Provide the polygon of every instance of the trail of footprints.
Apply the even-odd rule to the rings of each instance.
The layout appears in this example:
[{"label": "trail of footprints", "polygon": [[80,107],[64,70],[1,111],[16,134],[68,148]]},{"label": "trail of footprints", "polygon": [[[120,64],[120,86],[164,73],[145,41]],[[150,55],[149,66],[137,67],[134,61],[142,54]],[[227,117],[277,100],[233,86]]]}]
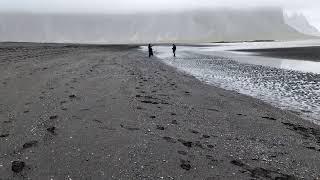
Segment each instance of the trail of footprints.
[{"label": "trail of footprints", "polygon": [[[137,107],[137,110],[143,111],[146,109],[145,106],[158,106],[158,108],[163,108],[160,106],[165,105],[170,106],[170,95],[166,94],[157,94],[158,91],[162,91],[164,89],[171,89],[174,91],[178,89],[177,84],[170,79],[167,80],[167,84],[162,86],[158,83],[154,82],[152,79],[139,76],[137,85],[136,89],[138,93],[135,97],[140,103]],[[177,139],[173,137],[163,136],[162,139],[166,142],[172,144],[180,144],[187,149],[185,150],[178,150],[176,153],[182,157],[179,163],[180,168],[186,171],[190,171],[194,168],[191,161],[188,157],[189,151],[194,148],[201,149],[206,154],[205,157],[208,161],[208,166],[215,166],[223,160],[217,160],[214,156],[210,155],[210,152],[214,151],[215,145],[210,144],[208,140],[213,137],[206,134],[202,134],[198,131],[192,129],[188,132],[197,135],[199,140],[193,141],[182,139]],[[269,170],[257,167],[255,168],[245,165],[234,163],[238,160],[233,160],[229,163],[243,168],[242,172],[250,172],[252,177],[263,178],[275,175],[275,178],[288,179],[294,178],[293,176],[279,173],[279,172]],[[154,127],[156,131],[165,131],[168,127],[159,124]],[[277,121],[275,117],[263,116],[259,118],[266,120],[273,121]],[[139,128],[133,127],[128,127],[121,124],[121,127],[131,131],[139,130]],[[219,113],[222,111],[217,109],[208,108],[207,110],[212,112]],[[174,119],[170,121],[172,125],[179,125],[178,121]],[[191,92],[187,91],[183,91],[182,94],[189,96],[192,96]],[[238,112],[237,116],[242,117],[246,117],[247,115]],[[154,115],[149,116],[150,120],[156,119],[158,118]],[[149,82],[154,83],[153,87],[149,89],[145,87],[150,87]],[[169,114],[173,117],[177,115],[174,111]],[[156,75],[160,76],[160,72],[156,71],[155,72]],[[214,179],[214,177],[209,177],[206,179]],[[130,75],[135,75],[132,71]],[[205,143],[201,142],[205,139]]]},{"label": "trail of footprints", "polygon": [[[164,85],[154,82],[152,78],[145,78],[140,75],[136,89],[139,93],[134,97],[141,103],[136,108],[141,111],[147,109],[143,106],[155,105],[161,110],[162,106],[170,106],[170,96],[167,94],[157,94],[158,91],[162,91],[162,88],[169,89],[175,91],[179,88],[176,83],[164,76],[165,79],[168,83]],[[183,157],[180,161],[180,168],[186,171],[192,170],[193,166],[191,160],[186,160],[189,153],[187,152],[192,148],[197,148],[208,152],[205,156],[208,161],[208,165],[211,166],[216,165],[220,161],[208,154],[215,149],[215,145],[201,143],[201,140],[204,140],[212,138],[210,135],[202,134],[198,131],[194,130],[190,130],[189,132],[198,136],[200,141],[192,141],[165,136],[161,138],[168,143],[176,144],[179,143],[188,150],[179,150],[175,153]],[[284,179],[289,179],[293,177],[291,176],[260,168],[254,168],[249,166],[238,160],[233,160],[229,163],[244,169],[244,171],[252,173],[252,177],[264,177],[275,176]],[[320,131],[312,128],[306,128],[296,124],[288,123],[281,123],[289,129],[298,133],[310,139],[310,138],[318,140],[319,145],[320,143]],[[68,110],[66,106],[68,103],[80,99],[74,94],[69,94],[67,99],[60,101],[61,110],[66,111]],[[12,161],[12,171],[19,174],[26,166],[25,162],[21,161]],[[40,142],[36,140],[32,140],[23,144],[21,148],[17,150],[22,153],[24,150],[38,146]],[[137,131],[141,130],[141,128],[128,126],[120,123],[120,127],[129,131]],[[52,135],[57,135],[57,127],[51,125],[46,128],[47,132]],[[71,90],[76,89],[69,83],[74,83],[78,83],[77,79],[74,79],[64,85],[68,86]],[[168,128],[159,124],[154,127],[157,131],[164,131]],[[263,116],[262,119],[273,121],[277,121],[277,119],[269,116]],[[54,121],[60,118],[56,115],[49,116],[49,121]],[[0,134],[0,138],[6,138],[10,136],[9,132],[8,133]],[[179,122],[173,118],[171,121],[171,125],[179,125]],[[150,89],[146,89],[146,83],[150,82],[154,84]],[[219,113],[220,110],[208,108],[208,111]],[[307,146],[308,149],[320,151],[320,150],[312,146]],[[183,94],[190,96],[192,95],[189,91],[184,91]],[[158,118],[154,115],[150,115],[150,120]],[[177,115],[174,111],[169,113],[173,117]],[[238,113],[237,116],[244,117],[248,115]],[[136,76],[136,73],[129,71],[129,75]],[[155,76],[161,76],[160,72],[155,71]],[[44,99],[44,91],[39,98],[40,100]],[[27,109],[22,112],[26,114],[31,111]],[[25,103],[26,107],[32,103]],[[147,95],[147,92],[151,92],[151,95]],[[102,122],[98,120],[94,120],[98,123]],[[49,88],[49,90],[53,90],[53,88]],[[10,121],[6,122],[10,124]],[[212,178],[210,177],[206,179]]]},{"label": "trail of footprints", "polygon": [[[59,117],[58,115],[51,115],[45,120],[44,121],[45,131],[46,131],[48,135],[52,135],[53,136],[58,135],[57,131],[58,129],[54,126],[55,122]],[[13,156],[20,154],[21,156],[25,150],[36,147],[41,143],[37,140],[31,140],[29,141],[24,143],[21,147],[16,150],[13,151]],[[13,161],[12,163],[11,170],[15,173],[21,173],[26,169],[27,165],[24,161]],[[68,110],[65,105],[75,100],[79,100],[80,99],[77,95],[73,94],[71,94],[67,96],[67,100],[64,100],[60,101],[61,110],[66,111]],[[30,113],[29,106],[33,104],[29,102],[25,103],[25,109],[27,109],[22,112],[25,114]],[[46,95],[46,91],[42,91],[40,96],[39,98],[40,100],[44,100]],[[0,134],[0,138],[6,138],[10,136],[9,132],[4,134]],[[49,88],[49,90],[53,90],[55,88]],[[11,123],[11,120],[9,120],[8,123]],[[66,84],[67,86],[70,84]]]},{"label": "trail of footprints", "polygon": [[[144,104],[153,106],[158,106],[158,108],[163,108],[158,105],[165,105],[170,106],[170,96],[167,94],[155,94],[159,91],[164,90],[161,88],[176,90],[178,89],[178,86],[170,79],[167,80],[167,84],[162,86],[158,83],[153,85],[151,89],[146,89],[147,85],[146,85],[150,80],[153,84],[155,82],[151,79],[140,76],[138,79],[138,85],[135,89],[140,93],[134,97],[142,104],[137,106],[137,110],[144,110]],[[174,144],[179,143],[188,149],[195,148],[199,148],[206,151],[210,152],[215,146],[210,144],[204,145],[199,140],[194,142],[182,139],[177,139],[170,137],[165,136],[161,138],[169,143],[173,143]],[[180,166],[183,170],[188,171],[192,169],[192,164],[190,160],[186,160],[188,153],[189,152],[182,150],[175,152],[179,155],[182,155],[183,158],[180,161]],[[193,134],[198,135],[200,140],[203,139],[208,139],[212,136],[204,134],[202,136],[201,133],[195,130],[188,131]],[[210,155],[205,156],[209,161],[209,165],[214,164],[217,160]],[[165,131],[168,127],[158,124],[154,128],[159,131]],[[173,125],[179,125],[178,121],[172,118],[171,123]],[[170,117],[174,117],[178,114],[174,112],[169,112]],[[157,119],[156,115],[152,115],[148,117],[152,120],[153,119]],[[190,91],[184,91],[183,94],[187,95],[191,95]],[[132,130],[132,127],[131,128],[120,125],[125,129]],[[156,75],[160,76],[160,73],[158,71],[154,71]],[[147,95],[147,92],[151,92],[151,95]],[[134,131],[139,129],[133,129]]]}]

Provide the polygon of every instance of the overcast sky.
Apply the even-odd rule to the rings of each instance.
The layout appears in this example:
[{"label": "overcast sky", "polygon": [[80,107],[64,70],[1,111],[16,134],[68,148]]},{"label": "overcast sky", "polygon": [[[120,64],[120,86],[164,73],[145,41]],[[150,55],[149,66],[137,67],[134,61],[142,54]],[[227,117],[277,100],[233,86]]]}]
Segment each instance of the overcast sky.
[{"label": "overcast sky", "polygon": [[301,12],[305,14],[312,24],[320,29],[320,0],[0,0],[0,11],[49,12],[67,13],[65,12],[76,13],[127,13],[143,11],[152,11],[175,10],[181,10],[197,8],[213,8],[222,7],[243,8],[258,7],[275,6],[282,7],[291,12]]}]

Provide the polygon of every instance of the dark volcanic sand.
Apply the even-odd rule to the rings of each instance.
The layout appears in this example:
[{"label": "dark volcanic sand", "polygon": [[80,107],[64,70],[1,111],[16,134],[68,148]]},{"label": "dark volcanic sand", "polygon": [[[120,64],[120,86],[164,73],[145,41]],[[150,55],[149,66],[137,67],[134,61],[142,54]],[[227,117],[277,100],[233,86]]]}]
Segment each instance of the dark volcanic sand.
[{"label": "dark volcanic sand", "polygon": [[[128,46],[93,46],[41,44],[1,44],[0,50],[0,179],[142,179],[180,179],[184,180],[241,179],[293,179],[298,178],[314,179],[320,177],[320,128],[288,112],[280,110],[253,98],[206,85],[195,79],[163,64],[155,58],[150,59],[136,48]],[[12,170],[13,161],[20,162],[14,164],[15,174]]]},{"label": "dark volcanic sand", "polygon": [[304,47],[284,48],[280,48],[260,49],[254,49],[240,50],[236,50],[239,51],[248,52],[252,52],[257,53],[263,56],[281,58],[293,59],[302,60],[306,60],[319,62],[320,60],[320,46],[316,46],[312,47]]}]

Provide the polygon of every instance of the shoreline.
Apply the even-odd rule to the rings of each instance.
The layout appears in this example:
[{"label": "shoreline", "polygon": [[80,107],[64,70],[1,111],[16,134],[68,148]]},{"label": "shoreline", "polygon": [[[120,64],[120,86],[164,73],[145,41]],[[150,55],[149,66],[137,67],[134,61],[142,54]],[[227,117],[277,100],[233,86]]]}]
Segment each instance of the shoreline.
[{"label": "shoreline", "polygon": [[320,46],[311,46],[309,47],[299,47],[281,48],[277,48],[257,49],[246,49],[248,50],[243,49],[237,50],[232,50],[235,51],[242,52],[246,52],[259,53],[257,54],[253,54],[257,56],[262,56],[278,58],[284,59],[303,60],[309,61],[320,62]]},{"label": "shoreline", "polygon": [[[4,100],[0,105],[0,134],[6,136],[0,138],[0,173],[4,179],[19,179],[23,177],[44,179],[48,178],[61,179],[69,177],[73,179],[83,179],[87,178],[102,179],[110,178],[119,179],[246,179],[250,178],[271,179],[279,178],[290,179],[298,178],[314,179],[320,177],[320,127],[297,116],[290,112],[279,109],[254,98],[208,85],[161,62],[156,58],[147,59],[147,53],[140,52],[135,46],[90,46],[82,45],[70,47],[64,47],[52,45],[46,46],[26,47],[18,43],[16,48],[2,49],[0,73],[0,98]],[[11,162],[17,160],[24,161],[27,165],[21,173],[16,174],[11,171]]]}]

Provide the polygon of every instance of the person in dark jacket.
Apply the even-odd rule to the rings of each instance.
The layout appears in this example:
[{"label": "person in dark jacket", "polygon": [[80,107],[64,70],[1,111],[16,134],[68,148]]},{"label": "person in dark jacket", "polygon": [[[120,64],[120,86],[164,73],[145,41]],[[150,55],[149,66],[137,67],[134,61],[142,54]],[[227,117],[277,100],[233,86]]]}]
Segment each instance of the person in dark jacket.
[{"label": "person in dark jacket", "polygon": [[174,43],[172,48],[174,57],[176,57],[176,45]]},{"label": "person in dark jacket", "polygon": [[153,56],[153,52],[152,45],[150,44],[148,45],[149,57]]}]

